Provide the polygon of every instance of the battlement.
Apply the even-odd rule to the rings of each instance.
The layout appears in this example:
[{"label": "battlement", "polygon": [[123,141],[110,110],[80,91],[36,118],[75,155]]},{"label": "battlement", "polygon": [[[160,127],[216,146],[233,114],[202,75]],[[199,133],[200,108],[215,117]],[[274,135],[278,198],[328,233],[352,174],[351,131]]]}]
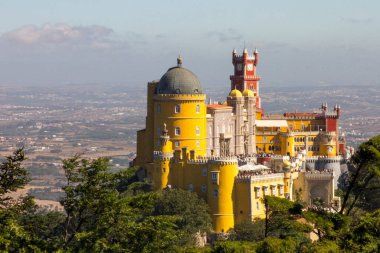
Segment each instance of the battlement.
[{"label": "battlement", "polygon": [[206,99],[206,95],[204,93],[200,93],[198,94],[155,94],[154,97],[155,99],[160,100],[179,100],[184,101],[188,100],[195,101],[203,101]]},{"label": "battlement", "polygon": [[311,180],[330,180],[334,178],[334,176],[335,176],[333,171],[328,170],[326,171],[318,171],[308,172],[304,172],[305,174],[305,178]]},{"label": "battlement", "polygon": [[200,159],[192,159],[188,160],[188,162],[186,163],[191,164],[206,164],[208,163],[208,159],[207,158],[204,158]]},{"label": "battlement", "polygon": [[261,77],[258,75],[246,75],[242,76],[230,75],[230,80],[240,79],[244,78],[246,80],[257,81],[261,80]]},{"label": "battlement", "polygon": [[272,173],[274,174],[270,174],[254,175],[250,176],[250,179],[252,183],[257,182],[267,181],[280,180],[284,180],[284,173]]},{"label": "battlement", "polygon": [[307,157],[306,158],[306,162],[314,162],[319,161],[327,163],[340,163],[343,158],[340,156],[329,157],[323,156],[309,156]]},{"label": "battlement", "polygon": [[172,152],[168,152],[154,151],[153,154],[153,159],[156,160],[171,160],[169,159],[173,158],[173,154]]},{"label": "battlement", "polygon": [[233,156],[229,156],[231,157],[210,157],[208,161],[208,162],[212,164],[229,165],[238,165],[238,162],[237,157]]}]

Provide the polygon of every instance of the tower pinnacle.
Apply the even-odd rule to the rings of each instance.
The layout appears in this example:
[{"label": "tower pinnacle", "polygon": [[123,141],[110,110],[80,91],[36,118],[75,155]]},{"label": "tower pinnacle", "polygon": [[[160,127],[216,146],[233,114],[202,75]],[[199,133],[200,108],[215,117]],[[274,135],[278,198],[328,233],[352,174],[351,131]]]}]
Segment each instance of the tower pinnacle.
[{"label": "tower pinnacle", "polygon": [[180,54],[177,59],[177,65],[178,67],[182,67],[182,64],[183,60]]}]

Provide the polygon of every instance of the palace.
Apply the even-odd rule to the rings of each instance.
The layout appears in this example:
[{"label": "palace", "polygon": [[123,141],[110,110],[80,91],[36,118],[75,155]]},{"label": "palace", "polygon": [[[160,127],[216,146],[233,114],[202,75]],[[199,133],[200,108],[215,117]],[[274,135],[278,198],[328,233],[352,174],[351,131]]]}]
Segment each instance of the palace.
[{"label": "palace", "polygon": [[303,201],[312,206],[314,198],[321,198],[328,209],[340,206],[340,199],[334,195],[340,170],[340,164],[345,151],[344,139],[340,137],[338,125],[341,109],[337,104],[331,111],[324,102],[318,111],[308,112],[286,112],[280,115],[266,115],[261,105],[259,84],[260,78],[256,71],[259,57],[257,49],[251,54],[244,48],[243,55],[238,55],[235,49],[232,54],[232,61],[234,68],[234,74],[230,76],[231,84],[230,91],[224,103],[206,103],[206,96],[196,75],[182,66],[182,57],[177,58],[177,66],[170,68],[159,80],[148,83],[146,128],[137,132],[137,155],[133,164],[143,168],[146,176],[152,180],[157,189],[172,188],[180,188],[195,192],[209,204],[215,232],[226,232],[236,224],[244,220],[264,217],[265,213],[262,198],[267,195],[293,199],[296,192],[300,193]]}]

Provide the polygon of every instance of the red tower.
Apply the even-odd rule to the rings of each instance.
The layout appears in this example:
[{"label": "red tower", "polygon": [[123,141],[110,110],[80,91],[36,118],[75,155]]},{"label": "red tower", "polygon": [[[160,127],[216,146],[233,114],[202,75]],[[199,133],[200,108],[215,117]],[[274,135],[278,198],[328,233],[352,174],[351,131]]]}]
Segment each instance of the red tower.
[{"label": "red tower", "polygon": [[260,76],[257,75],[256,71],[256,67],[258,63],[258,52],[256,48],[252,55],[249,54],[247,49],[245,48],[242,55],[238,55],[235,49],[233,50],[232,57],[232,62],[234,66],[234,75],[230,75],[231,85],[231,90],[236,88],[242,92],[246,89],[252,90],[255,94],[256,98],[256,108],[261,108],[261,103],[259,95],[259,86]]}]

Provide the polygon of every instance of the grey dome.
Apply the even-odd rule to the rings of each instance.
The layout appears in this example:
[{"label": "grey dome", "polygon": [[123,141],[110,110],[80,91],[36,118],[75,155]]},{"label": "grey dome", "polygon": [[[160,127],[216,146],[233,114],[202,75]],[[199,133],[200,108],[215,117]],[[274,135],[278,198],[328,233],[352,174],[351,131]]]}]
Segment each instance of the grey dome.
[{"label": "grey dome", "polygon": [[182,59],[178,58],[178,66],[169,69],[161,78],[158,85],[156,92],[158,94],[197,94],[202,93],[202,88],[199,80],[194,73],[187,69],[182,67]]}]

